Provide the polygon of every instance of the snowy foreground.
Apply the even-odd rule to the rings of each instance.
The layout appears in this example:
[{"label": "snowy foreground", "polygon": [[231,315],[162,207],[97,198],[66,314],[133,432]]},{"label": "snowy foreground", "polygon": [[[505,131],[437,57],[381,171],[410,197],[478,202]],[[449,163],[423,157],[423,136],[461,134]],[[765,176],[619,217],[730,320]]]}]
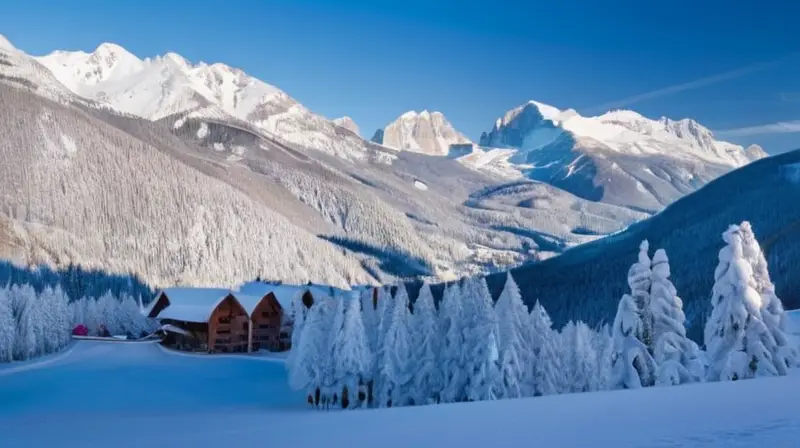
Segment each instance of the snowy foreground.
[{"label": "snowy foreground", "polygon": [[0,367],[0,429],[3,445],[34,447],[83,447],[96,445],[123,447],[224,445],[235,441],[236,446],[327,446],[438,447],[532,446],[549,447],[592,446],[643,447],[794,447],[800,439],[800,416],[796,391],[800,389],[800,375],[735,382],[710,383],[675,387],[551,396],[529,399],[357,411],[313,411],[306,408],[303,395],[290,392],[281,360],[255,357],[184,355],[168,352],[154,343],[77,341],[64,352],[29,364],[13,364]]}]

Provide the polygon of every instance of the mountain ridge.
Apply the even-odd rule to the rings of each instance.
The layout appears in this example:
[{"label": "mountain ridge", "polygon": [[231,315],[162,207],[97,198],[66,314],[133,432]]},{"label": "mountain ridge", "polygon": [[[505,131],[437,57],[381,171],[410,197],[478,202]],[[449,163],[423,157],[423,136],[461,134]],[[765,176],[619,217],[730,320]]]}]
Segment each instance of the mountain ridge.
[{"label": "mountain ridge", "polygon": [[[345,119],[330,120],[305,108],[279,89],[223,64],[193,64],[174,53],[141,59],[110,43],[89,52],[55,52],[36,60],[17,50],[0,50],[0,93],[6,100],[0,110],[8,118],[3,124],[7,174],[0,199],[0,228],[5,229],[0,250],[30,264],[84,262],[122,272],[134,272],[155,283],[222,284],[261,276],[280,280],[326,282],[386,282],[409,277],[447,279],[488,272],[556,255],[572,247],[621,230],[732,168],[728,164],[709,168],[681,165],[658,154],[622,154],[618,149],[558,129],[579,115],[533,101],[544,130],[555,130],[556,144],[546,149],[479,147],[472,142],[450,144],[445,153],[433,127],[450,128],[456,141],[467,140],[440,113],[427,111],[403,114],[412,132],[420,121],[432,127],[411,137],[436,137],[435,156],[366,141],[354,133]],[[138,152],[169,161],[175,173],[152,173],[147,164],[128,162]],[[625,173],[615,177],[622,186],[595,184],[599,167]],[[263,257],[278,250],[287,266],[308,266],[292,272]],[[139,168],[130,177],[151,176],[132,184],[118,168],[131,165]],[[35,108],[20,122],[13,108],[28,103]],[[105,171],[120,179],[119,186],[94,179]],[[682,170],[696,175],[693,181],[667,181]],[[607,158],[606,162],[573,152],[584,147]],[[42,181],[36,189],[17,178],[20,172]],[[61,198],[80,213],[67,222],[63,218],[73,212],[51,198]],[[329,259],[328,265],[297,248],[306,248]],[[642,197],[623,197],[619,192],[635,191],[640,182]],[[551,170],[531,166],[543,161],[550,156]],[[94,206],[104,210],[96,220],[88,219]],[[199,178],[209,185],[209,192],[197,192]],[[160,198],[150,205],[131,198],[136,197]],[[253,230],[259,242],[240,239]],[[209,235],[224,235],[222,248]],[[81,96],[63,85],[59,77],[85,96]],[[626,178],[637,165],[637,177]],[[52,165],[36,162],[37,155]],[[135,247],[139,238],[146,250]]]},{"label": "mountain ridge", "polygon": [[571,109],[564,111],[532,100],[507,112],[497,119],[491,131],[482,134],[477,152],[472,158],[480,160],[484,167],[506,173],[510,176],[523,177],[546,182],[589,200],[605,202],[651,212],[657,211],[678,198],[724,173],[764,157],[766,153],[758,146],[747,148],[714,139],[712,131],[693,120],[649,119],[634,111],[624,110],[611,111],[595,117],[584,117]]}]

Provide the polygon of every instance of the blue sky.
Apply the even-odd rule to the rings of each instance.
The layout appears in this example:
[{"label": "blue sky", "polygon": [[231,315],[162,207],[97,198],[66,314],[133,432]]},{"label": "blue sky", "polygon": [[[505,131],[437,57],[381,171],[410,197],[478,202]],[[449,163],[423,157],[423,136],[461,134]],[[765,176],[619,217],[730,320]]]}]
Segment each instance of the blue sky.
[{"label": "blue sky", "polygon": [[531,99],[589,114],[611,107],[629,107],[648,116],[693,117],[728,139],[742,144],[759,143],[772,153],[800,147],[800,34],[796,27],[800,6],[787,1],[675,1],[665,2],[573,0],[517,2],[410,0],[400,2],[349,0],[329,1],[233,0],[223,1],[86,0],[81,2],[29,0],[2,5],[0,32],[20,48],[36,56],[57,49],[93,50],[100,42],[116,42],[141,57],[174,51],[193,61],[225,62],[281,88],[313,110],[330,117],[352,115],[367,137],[406,110],[440,110],[463,132],[474,139],[505,111]]}]

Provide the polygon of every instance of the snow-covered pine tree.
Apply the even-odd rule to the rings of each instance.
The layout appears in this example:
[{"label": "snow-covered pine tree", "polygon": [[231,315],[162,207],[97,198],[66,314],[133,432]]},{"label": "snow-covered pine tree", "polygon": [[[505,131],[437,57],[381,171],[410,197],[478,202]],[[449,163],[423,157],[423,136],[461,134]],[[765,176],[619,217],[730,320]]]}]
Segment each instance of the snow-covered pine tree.
[{"label": "snow-covered pine tree", "polygon": [[[652,335],[653,320],[650,304],[651,272],[651,261],[649,255],[649,242],[645,240],[641,243],[637,262],[630,267],[627,279],[636,308],[640,318],[640,324],[634,336],[642,342],[651,356],[654,352],[653,333]],[[640,364],[641,359],[637,358],[635,362],[642,385],[646,387],[651,386],[655,383],[655,370],[648,367],[646,363]]]},{"label": "snow-covered pine tree", "polygon": [[380,318],[373,302],[373,288],[365,288],[360,294],[362,320],[370,350],[373,354],[377,348],[379,324]]},{"label": "snow-covered pine tree", "polygon": [[506,275],[506,282],[503,290],[495,305],[498,323],[499,366],[501,378],[500,388],[497,392],[499,398],[517,398],[534,394],[529,386],[531,382],[525,375],[530,371],[526,367],[531,360],[532,349],[529,336],[530,328],[527,309],[522,301],[519,289],[510,272]]},{"label": "snow-covered pine tree", "polygon": [[121,311],[123,318],[123,330],[125,334],[136,338],[140,337],[143,333],[148,333],[151,329],[148,320],[142,313],[138,302],[132,295],[124,294],[121,298]]},{"label": "snow-covered pine tree", "polygon": [[382,396],[390,398],[388,406],[404,406],[412,404],[415,396],[414,385],[415,369],[418,367],[413,364],[413,344],[410,325],[409,297],[404,285],[399,283],[394,299],[394,305],[391,320],[385,340],[385,346],[384,371],[386,375]]},{"label": "snow-covered pine tree", "polygon": [[18,286],[17,284],[10,289],[10,294],[16,322],[15,352],[14,357],[17,360],[26,360],[34,357],[38,353],[37,340],[36,320],[38,316],[36,314],[36,303],[37,297],[33,288],[29,285]]},{"label": "snow-covered pine tree", "polygon": [[10,294],[8,288],[0,288],[0,362],[11,362],[14,358],[14,353],[16,333],[16,323],[14,317]]},{"label": "snow-covered pine tree", "polygon": [[646,346],[637,336],[641,334],[642,322],[635,299],[626,293],[620,301],[612,329],[613,346],[612,359],[612,368],[610,386],[616,388],[636,389],[643,387],[642,372],[655,372],[655,363]]},{"label": "snow-covered pine tree", "polygon": [[778,347],[774,352],[774,365],[780,374],[784,375],[787,369],[798,366],[800,359],[798,348],[790,335],[789,324],[782,302],[775,293],[775,286],[771,280],[766,259],[749,222],[745,221],[741,223],[739,227],[742,238],[743,252],[744,257],[752,267],[756,291],[762,296],[761,310],[762,318]]},{"label": "snow-covered pine tree", "polygon": [[598,390],[607,390],[610,388],[611,374],[611,359],[613,350],[613,346],[611,334],[611,327],[607,324],[602,324],[594,333],[594,338],[593,345],[598,356],[597,379],[597,384]]},{"label": "snow-covered pine tree", "polygon": [[340,394],[342,407],[354,408],[360,406],[362,402],[359,396],[360,388],[368,381],[371,374],[372,358],[362,320],[362,315],[360,298],[355,293],[353,298],[340,298],[339,305],[345,308],[343,324],[333,341],[333,350],[332,357],[335,367],[334,377]]},{"label": "snow-covered pine tree", "polygon": [[117,335],[122,333],[121,313],[119,311],[120,302],[113,294],[110,290],[102,295],[97,301],[97,307],[100,318],[101,324],[105,326],[108,331],[111,335]]},{"label": "snow-covered pine tree", "polygon": [[300,345],[304,325],[309,310],[303,302],[302,298],[303,294],[297,293],[292,298],[289,307],[290,316],[292,320],[291,347],[286,360],[286,368],[291,371],[294,367],[298,351],[297,349]]},{"label": "snow-covered pine tree", "polygon": [[441,396],[441,402],[459,402],[465,400],[465,391],[466,379],[464,355],[463,349],[464,345],[463,316],[463,298],[461,288],[458,283],[452,283],[445,288],[440,306],[440,331],[442,335],[441,362],[444,381],[444,385]]},{"label": "snow-covered pine tree", "polygon": [[294,390],[307,390],[309,403],[315,406],[320,406],[323,368],[328,356],[327,352],[328,326],[326,321],[328,317],[326,311],[327,305],[324,300],[317,300],[309,311],[298,343],[293,349],[297,351],[294,356],[294,361],[290,367],[289,378],[290,387]]},{"label": "snow-covered pine tree", "polygon": [[707,349],[708,364],[707,379],[711,381],[748,379],[757,376],[773,376],[781,374],[775,366],[775,361],[778,345],[761,317],[762,297],[757,291],[752,266],[744,256],[742,231],[739,226],[733,225],[722,235],[726,245],[719,253],[719,263],[715,271],[715,281],[712,292],[712,313],[706,324],[704,336]]},{"label": "snow-covered pine tree", "polygon": [[338,405],[339,399],[344,386],[343,382],[343,378],[339,377],[340,372],[337,367],[338,361],[336,354],[337,348],[335,344],[343,330],[345,318],[345,299],[339,297],[329,304],[333,311],[330,317],[331,321],[329,329],[327,362],[324,366],[323,383],[323,393],[326,397],[330,397],[330,405]]},{"label": "snow-covered pine tree", "polygon": [[584,323],[580,321],[576,323],[570,321],[562,330],[562,357],[565,361],[565,371],[570,392],[586,392],[599,390],[597,354],[592,343],[594,336],[593,331]]},{"label": "snow-covered pine tree", "polygon": [[36,302],[36,309],[37,356],[54,352],[57,348],[58,338],[56,323],[56,313],[54,309],[55,300],[53,288],[47,286],[37,295]]},{"label": "snow-covered pine tree", "polygon": [[71,329],[81,324],[86,325],[85,320],[85,312],[86,310],[85,297],[80,299],[72,301],[69,304],[71,312]]},{"label": "snow-covered pine tree", "polygon": [[386,338],[392,319],[391,317],[394,309],[394,301],[391,295],[391,286],[383,286],[378,291],[378,299],[377,306],[378,326],[376,343],[376,347],[373,358],[373,381],[369,391],[372,397],[372,401],[375,406],[380,407],[386,406],[390,398],[386,384],[385,360],[386,348]]},{"label": "snow-covered pine tree", "polygon": [[677,295],[676,289],[670,280],[670,269],[668,257],[664,249],[658,249],[655,253],[652,260],[652,280],[650,296],[650,305],[653,322],[654,358],[658,368],[656,375],[656,385],[675,385],[702,381],[705,374],[705,369],[698,345],[686,337],[685,320],[682,301]]},{"label": "snow-covered pine tree", "polygon": [[532,361],[529,365],[530,370],[529,379],[530,383],[529,387],[533,390],[533,396],[539,396],[557,394],[565,391],[565,377],[560,356],[559,338],[552,326],[552,322],[544,307],[537,300],[530,314],[530,325],[534,332]]},{"label": "snow-covered pine tree", "polygon": [[44,339],[42,349],[42,353],[52,353],[58,351],[66,345],[69,339],[68,298],[59,285],[55,289],[49,288],[45,288],[39,296],[43,326],[42,331]]},{"label": "snow-covered pine tree", "polygon": [[414,304],[414,312],[411,317],[413,332],[413,359],[416,366],[414,382],[417,393],[414,402],[418,404],[424,404],[439,403],[442,390],[444,386],[444,378],[440,361],[441,349],[441,335],[439,320],[430,287],[428,283],[424,283],[421,288],[417,299]]},{"label": "snow-covered pine tree", "polygon": [[466,280],[462,295],[464,303],[464,352],[466,380],[467,380],[465,391],[467,400],[476,401],[493,400],[497,398],[496,392],[501,381],[498,365],[499,356],[497,339],[498,331],[498,324],[491,295],[483,277],[474,277]]}]

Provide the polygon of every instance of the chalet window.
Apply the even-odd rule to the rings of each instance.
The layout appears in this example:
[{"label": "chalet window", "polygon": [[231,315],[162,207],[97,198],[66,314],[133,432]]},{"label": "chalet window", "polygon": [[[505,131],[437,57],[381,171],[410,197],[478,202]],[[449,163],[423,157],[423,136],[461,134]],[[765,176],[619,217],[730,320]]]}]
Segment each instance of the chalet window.
[{"label": "chalet window", "polygon": [[221,329],[217,331],[217,334],[220,335],[226,334],[230,334],[230,329]]},{"label": "chalet window", "polygon": [[227,344],[231,342],[230,339],[221,339],[219,338],[215,340],[215,344]]},{"label": "chalet window", "polygon": [[248,324],[249,323],[245,322],[242,324],[242,328],[243,330],[247,330],[248,328]]},{"label": "chalet window", "polygon": [[281,332],[280,334],[280,338],[284,339],[289,338],[289,336],[288,332]]},{"label": "chalet window", "polygon": [[274,329],[274,326],[269,324],[259,324],[259,329]]},{"label": "chalet window", "polygon": [[245,342],[246,342],[248,338],[247,335],[240,335],[240,341]]},{"label": "chalet window", "polygon": [[231,320],[231,316],[221,316],[223,317],[219,317],[218,322],[222,324],[230,324]]}]

